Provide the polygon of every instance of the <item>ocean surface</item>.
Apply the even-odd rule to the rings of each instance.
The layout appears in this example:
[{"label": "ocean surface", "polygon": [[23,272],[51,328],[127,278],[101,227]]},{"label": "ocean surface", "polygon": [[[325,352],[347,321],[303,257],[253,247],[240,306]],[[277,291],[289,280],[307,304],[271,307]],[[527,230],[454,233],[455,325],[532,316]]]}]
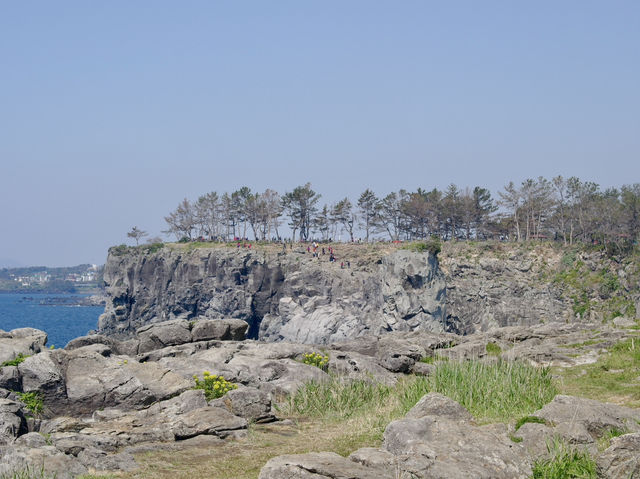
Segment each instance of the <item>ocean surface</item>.
[{"label": "ocean surface", "polygon": [[103,306],[50,305],[41,303],[50,303],[57,298],[67,299],[71,296],[79,297],[81,295],[28,294],[22,293],[20,294],[0,294],[0,330],[9,331],[16,328],[31,327],[45,331],[48,335],[47,346],[63,347],[72,339],[85,335],[91,330],[96,329],[99,315],[105,310]]}]

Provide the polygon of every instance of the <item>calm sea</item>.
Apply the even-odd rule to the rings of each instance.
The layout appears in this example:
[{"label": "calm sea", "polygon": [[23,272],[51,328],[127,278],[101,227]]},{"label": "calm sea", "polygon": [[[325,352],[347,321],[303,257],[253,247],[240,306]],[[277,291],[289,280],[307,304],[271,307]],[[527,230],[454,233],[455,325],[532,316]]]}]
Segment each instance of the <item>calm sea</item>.
[{"label": "calm sea", "polygon": [[52,298],[68,298],[68,295],[35,294],[26,294],[0,294],[0,329],[5,331],[25,327],[31,327],[45,331],[48,335],[48,346],[64,347],[72,339],[85,335],[91,330],[97,328],[98,317],[105,309],[99,306],[42,305],[41,302],[46,302]]}]

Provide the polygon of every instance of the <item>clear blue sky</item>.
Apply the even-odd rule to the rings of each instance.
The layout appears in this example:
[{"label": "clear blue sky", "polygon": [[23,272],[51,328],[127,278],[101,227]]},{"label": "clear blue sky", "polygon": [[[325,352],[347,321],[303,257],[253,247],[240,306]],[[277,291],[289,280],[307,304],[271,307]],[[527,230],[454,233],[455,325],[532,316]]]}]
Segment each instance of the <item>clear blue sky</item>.
[{"label": "clear blue sky", "polygon": [[25,265],[65,265],[104,262],[108,246],[127,242],[126,232],[135,225],[156,235],[165,227],[163,217],[185,197],[192,199],[209,191],[231,191],[245,185],[262,192],[267,186],[284,193],[309,180],[327,203],[371,189],[380,195],[403,188],[444,188],[449,184],[489,187],[495,195],[505,183],[536,176],[575,175],[610,187],[640,181],[640,1],[621,1],[314,1],[112,1],[108,2],[58,1],[0,2],[0,263],[9,260]]}]

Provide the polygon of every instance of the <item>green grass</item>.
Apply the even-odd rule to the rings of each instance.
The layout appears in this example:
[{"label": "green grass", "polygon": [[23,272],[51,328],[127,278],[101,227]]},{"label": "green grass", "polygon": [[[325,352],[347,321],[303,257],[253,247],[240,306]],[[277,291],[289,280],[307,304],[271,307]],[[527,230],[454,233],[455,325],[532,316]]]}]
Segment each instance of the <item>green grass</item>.
[{"label": "green grass", "polygon": [[384,404],[391,394],[392,388],[384,385],[363,380],[351,380],[332,375],[328,381],[312,381],[307,383],[295,394],[291,396],[289,400],[282,408],[288,414],[317,418],[341,420]]},{"label": "green grass", "polygon": [[454,361],[438,362],[434,372],[428,377],[414,377],[401,381],[392,387],[367,381],[354,381],[334,376],[327,381],[307,383],[282,406],[286,413],[309,417],[339,420],[362,414],[394,404],[394,408],[389,414],[389,420],[403,416],[425,394],[432,391],[441,393],[455,400],[465,407],[481,422],[510,421],[534,411],[551,401],[557,392],[548,368],[536,368],[525,363],[499,360],[492,364],[476,361]]},{"label": "green grass", "polygon": [[441,363],[429,377],[434,391],[439,392],[455,400],[465,407],[479,420],[487,422],[501,421],[508,422],[516,417],[529,414],[551,401],[557,392],[549,368],[537,368],[523,362],[499,360],[492,364],[476,361],[452,361]]},{"label": "green grass", "polygon": [[57,474],[49,474],[44,471],[44,467],[36,468],[30,467],[26,467],[26,468],[15,471],[8,473],[4,473],[0,474],[0,479],[56,479]]},{"label": "green grass", "polygon": [[448,357],[439,355],[435,354],[437,355],[431,356],[423,357],[418,361],[420,362],[428,364],[433,364],[439,361],[448,361],[449,359]]},{"label": "green grass", "polygon": [[632,337],[613,346],[607,354],[601,355],[596,363],[568,368],[558,368],[554,371],[560,376],[559,386],[563,394],[581,396],[606,402],[613,402],[632,407],[640,407],[640,337]]},{"label": "green grass", "polygon": [[23,353],[19,353],[14,359],[10,360],[8,360],[0,364],[0,369],[1,367],[10,366],[17,366],[21,363],[27,358],[31,356],[27,355],[24,355]]},{"label": "green grass", "polygon": [[540,459],[534,462],[532,470],[533,474],[533,479],[567,479],[571,478],[590,479],[595,479],[598,477],[597,472],[597,466],[594,460],[590,456],[588,452],[574,448],[561,441],[556,439],[551,442],[547,445],[550,457],[546,459]]},{"label": "green grass", "polygon": [[499,345],[495,343],[489,342],[486,346],[486,351],[489,356],[498,356],[502,353],[502,349]]},{"label": "green grass", "polygon": [[535,416],[525,416],[516,421],[515,425],[515,429],[516,431],[525,424],[528,423],[546,424],[546,420],[542,418]]},{"label": "green grass", "polygon": [[616,437],[626,434],[630,431],[624,428],[614,428],[608,429],[598,440],[598,448],[601,452],[608,448],[611,444],[611,440]]}]

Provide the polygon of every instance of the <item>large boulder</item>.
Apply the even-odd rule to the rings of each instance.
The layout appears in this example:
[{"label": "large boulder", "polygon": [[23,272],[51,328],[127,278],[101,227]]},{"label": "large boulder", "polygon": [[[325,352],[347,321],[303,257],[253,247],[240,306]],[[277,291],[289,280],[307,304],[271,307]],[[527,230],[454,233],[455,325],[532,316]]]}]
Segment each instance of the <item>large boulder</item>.
[{"label": "large boulder", "polygon": [[437,416],[455,421],[472,421],[473,417],[465,408],[455,401],[439,393],[428,393],[420,399],[412,409],[408,411],[405,417],[412,419],[419,419],[428,416]]},{"label": "large boulder", "polygon": [[17,366],[7,366],[0,368],[0,388],[10,390],[19,390],[21,381],[19,371]]},{"label": "large boulder", "polygon": [[138,352],[142,353],[170,346],[192,342],[191,327],[189,322],[185,320],[173,320],[144,326],[138,329],[136,333],[140,342]]},{"label": "large boulder", "polygon": [[418,419],[408,418],[394,421],[387,426],[384,433],[383,449],[397,457],[399,468],[418,477],[441,478],[462,477],[489,478],[527,478],[531,473],[529,462],[523,449],[509,439],[506,427],[485,426],[477,427],[465,421],[453,421],[445,417],[425,416]]},{"label": "large boulder", "polygon": [[222,397],[211,402],[211,405],[224,408],[234,415],[244,418],[248,421],[260,423],[269,422],[275,420],[275,416],[272,411],[272,403],[270,395],[264,391],[255,388],[247,387],[240,387],[242,388],[232,390],[228,392]]},{"label": "large boulder", "polygon": [[228,340],[239,341],[244,340],[249,326],[248,322],[238,319],[222,319],[218,320],[200,319],[193,324],[192,333],[193,341],[214,340]]},{"label": "large boulder", "polygon": [[597,462],[599,467],[602,472],[604,477],[617,478],[631,478],[640,476],[640,433],[632,433],[613,438],[609,447],[598,457]]},{"label": "large boulder", "polygon": [[0,445],[11,443],[18,436],[27,432],[27,427],[25,418],[22,412],[22,405],[18,402],[2,398],[0,401]]},{"label": "large boulder", "polygon": [[89,414],[98,409],[112,407],[136,409],[147,406],[155,402],[170,398],[190,388],[193,383],[154,362],[140,363],[134,359],[126,356],[104,356],[105,351],[102,345],[97,344],[67,352],[66,385],[67,402],[61,404],[58,412],[71,413],[78,415]]},{"label": "large boulder", "polygon": [[64,370],[65,350],[56,350],[52,351],[45,351],[27,358],[17,366],[21,379],[21,389],[25,392],[35,392],[43,395],[45,406],[51,407],[54,412],[58,405],[64,404],[66,397],[66,391]]},{"label": "large boulder", "polygon": [[544,419],[550,424],[554,424],[557,431],[572,442],[583,442],[583,438],[593,442],[611,430],[625,430],[631,432],[640,432],[640,410],[601,402],[589,399],[563,395],[557,395],[551,402],[533,414]]},{"label": "large boulder", "polygon": [[88,469],[74,456],[65,454],[53,446],[47,445],[33,448],[27,445],[22,445],[18,444],[4,448],[0,448],[0,476],[6,475],[13,478],[15,474],[27,470],[37,472],[43,471],[43,477],[54,477],[57,479],[73,479],[80,475],[88,473]]},{"label": "large boulder", "polygon": [[44,332],[33,328],[20,328],[7,332],[0,330],[0,364],[14,359],[19,355],[29,356],[40,352],[46,344],[48,335]]}]

